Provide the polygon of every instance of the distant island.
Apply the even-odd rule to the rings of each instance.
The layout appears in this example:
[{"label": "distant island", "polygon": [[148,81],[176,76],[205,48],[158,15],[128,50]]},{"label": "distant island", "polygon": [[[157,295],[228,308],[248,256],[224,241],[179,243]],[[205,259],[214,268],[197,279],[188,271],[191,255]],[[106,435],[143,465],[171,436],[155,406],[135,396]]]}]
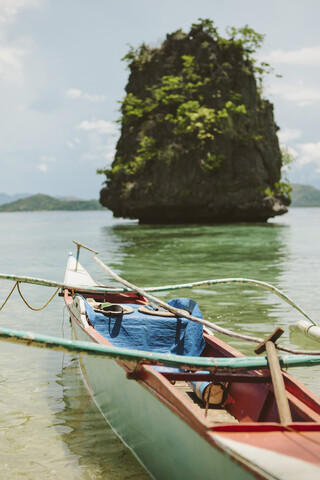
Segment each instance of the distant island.
[{"label": "distant island", "polygon": [[306,185],[296,184],[292,184],[292,189],[291,196],[292,200],[291,205],[293,207],[320,207],[320,190],[312,186]]},{"label": "distant island", "polygon": [[[70,211],[95,210],[101,210],[105,208],[101,206],[98,200],[81,200],[70,197],[64,198],[57,198],[42,194],[31,195],[23,194],[9,195],[0,193],[0,212],[55,211],[59,210]],[[320,207],[320,190],[312,186],[308,185],[292,184],[291,201],[291,207]],[[10,199],[14,199],[18,197],[18,200],[10,201]]]},{"label": "distant island", "polygon": [[[37,194],[0,205],[0,212],[11,212],[44,211],[71,211],[94,210],[102,210],[103,208],[97,200],[64,200],[41,194]],[[5,194],[0,194],[1,196]]]}]

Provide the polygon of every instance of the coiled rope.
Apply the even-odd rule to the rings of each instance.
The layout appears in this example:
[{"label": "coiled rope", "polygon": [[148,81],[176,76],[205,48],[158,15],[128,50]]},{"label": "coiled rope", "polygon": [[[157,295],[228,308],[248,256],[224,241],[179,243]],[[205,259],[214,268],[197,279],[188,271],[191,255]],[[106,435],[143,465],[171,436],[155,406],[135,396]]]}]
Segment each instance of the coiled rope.
[{"label": "coiled rope", "polygon": [[6,304],[16,287],[21,298],[28,308],[34,311],[40,311],[47,307],[47,306],[53,299],[60,289],[60,287],[59,286],[51,297],[45,304],[43,307],[37,308],[32,307],[26,300],[23,295],[20,289],[20,285],[18,284],[21,283],[17,281],[10,292],[6,299],[0,308],[0,312]]}]

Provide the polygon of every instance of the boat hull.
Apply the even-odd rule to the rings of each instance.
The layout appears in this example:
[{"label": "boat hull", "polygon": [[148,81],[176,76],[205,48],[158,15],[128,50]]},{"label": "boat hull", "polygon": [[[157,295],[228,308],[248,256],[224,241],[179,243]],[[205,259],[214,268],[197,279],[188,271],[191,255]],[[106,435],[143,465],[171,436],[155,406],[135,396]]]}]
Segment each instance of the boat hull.
[{"label": "boat hull", "polygon": [[[189,399],[182,396],[176,386],[171,385],[168,374],[160,373],[154,368],[145,364],[136,369],[138,363],[90,356],[80,355],[80,363],[85,382],[96,404],[113,429],[154,479],[178,479],[189,480],[208,478],[218,480],[235,479],[275,479],[288,480],[299,479],[318,480],[320,473],[319,447],[320,443],[320,401],[288,375],[284,374],[294,420],[291,425],[280,425],[271,388],[267,384],[259,386],[260,382],[246,383],[244,378],[237,384],[237,378],[232,378],[229,390],[230,399],[228,409],[231,419],[224,420],[207,418],[204,409],[197,410]],[[64,295],[72,322],[74,334],[77,340],[112,345],[92,325],[83,300],[65,288]],[[223,342],[206,334],[206,348],[211,349],[211,356],[237,357],[241,354]],[[98,293],[95,300],[102,298],[112,303],[146,303],[144,298],[133,293],[121,293],[120,297],[109,292],[104,298]],[[75,260],[70,256],[65,282],[69,279],[69,272],[76,275]],[[79,284],[83,285],[87,272],[82,268]],[[252,381],[260,378],[261,373],[256,372]],[[178,376],[175,372],[172,379],[177,380]],[[88,276],[88,283],[94,281]],[[235,426],[232,419],[239,423]]]},{"label": "boat hull", "polygon": [[[205,439],[159,400],[156,395],[149,391],[136,381],[127,379],[125,369],[113,360],[82,356],[80,360],[81,369],[86,383],[90,392],[102,414],[116,433],[151,475],[158,480],[176,479],[191,480],[207,478],[218,480],[224,480],[228,478],[236,478],[240,480],[259,478],[273,478],[258,469],[254,472],[252,466],[246,465],[230,455],[227,451],[214,446],[210,441]],[[76,339],[87,341],[91,339],[76,321],[72,321]]]}]

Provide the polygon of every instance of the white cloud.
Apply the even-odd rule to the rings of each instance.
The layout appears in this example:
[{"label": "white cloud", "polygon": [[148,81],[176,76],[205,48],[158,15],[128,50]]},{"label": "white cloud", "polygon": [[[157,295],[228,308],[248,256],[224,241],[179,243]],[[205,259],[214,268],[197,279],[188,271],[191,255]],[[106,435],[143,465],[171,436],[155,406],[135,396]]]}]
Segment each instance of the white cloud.
[{"label": "white cloud", "polygon": [[26,55],[27,51],[20,48],[8,47],[0,47],[0,77],[7,81],[11,82],[19,79],[21,75],[23,66],[22,57]]},{"label": "white cloud", "polygon": [[107,162],[111,163],[113,161],[115,153],[113,152],[115,151],[112,151],[105,153],[104,157],[107,161]]},{"label": "white cloud", "polygon": [[21,80],[23,72],[23,58],[28,52],[25,48],[21,48],[21,43],[17,46],[11,43],[12,34],[9,38],[8,32],[19,15],[28,10],[35,10],[43,7],[48,0],[0,0],[0,38],[1,42],[0,51],[0,79],[8,81],[11,83]]},{"label": "white cloud", "polygon": [[76,128],[83,131],[95,133],[101,135],[101,134],[112,135],[112,136],[117,134],[118,132],[118,127],[115,123],[108,121],[94,119],[90,121],[86,120],[82,121]]},{"label": "white cloud", "polygon": [[119,127],[116,123],[99,119],[94,119],[90,120],[83,120],[76,128],[87,133],[87,151],[82,156],[83,159],[92,161],[93,162],[99,162],[101,167],[101,162],[107,162],[107,165],[110,165],[114,158],[117,139],[119,132]]},{"label": "white cloud", "polygon": [[285,51],[280,49],[271,51],[263,60],[271,64],[286,64],[293,65],[316,66],[320,66],[320,45],[318,46],[310,47],[306,47],[296,50],[289,51]]},{"label": "white cloud", "polygon": [[302,167],[308,164],[314,164],[317,173],[320,173],[320,142],[315,142],[317,143],[312,143],[298,144],[297,147],[299,151],[297,162],[297,166]]},{"label": "white cloud", "polygon": [[42,161],[38,164],[37,165],[37,169],[45,173],[50,169],[49,165],[57,160],[56,159],[54,156],[50,155],[42,155],[40,159]]},{"label": "white cloud", "polygon": [[300,106],[306,106],[320,101],[320,87],[311,87],[307,86],[300,82],[296,84],[282,83],[276,85],[275,83],[268,86],[268,92],[274,95],[282,97],[283,99],[297,103]]},{"label": "white cloud", "polygon": [[80,89],[73,88],[71,89],[66,90],[66,97],[72,99],[82,99],[87,100],[93,102],[104,102],[107,98],[106,96],[102,95],[94,94],[90,94],[82,92]]},{"label": "white cloud", "polygon": [[74,137],[72,141],[68,141],[66,142],[68,147],[71,149],[75,149],[77,144],[81,143],[81,141],[78,137]]},{"label": "white cloud", "polygon": [[37,165],[37,168],[44,173],[46,173],[48,170],[48,166],[45,164],[43,163],[41,163]]},{"label": "white cloud", "polygon": [[278,137],[281,144],[285,144],[300,137],[301,135],[301,131],[296,129],[283,129],[278,132]]},{"label": "white cloud", "polygon": [[0,0],[0,24],[5,24],[11,21],[14,21],[16,16],[25,10],[31,9],[35,9],[39,8],[44,4],[46,0]]}]

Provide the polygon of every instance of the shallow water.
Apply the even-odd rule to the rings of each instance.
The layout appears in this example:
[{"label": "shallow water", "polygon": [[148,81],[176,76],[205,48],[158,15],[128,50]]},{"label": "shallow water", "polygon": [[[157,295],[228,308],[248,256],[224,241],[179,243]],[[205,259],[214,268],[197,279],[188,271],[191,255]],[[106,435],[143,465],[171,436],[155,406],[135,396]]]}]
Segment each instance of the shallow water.
[{"label": "shallow water", "polygon": [[[128,280],[140,286],[151,286],[217,278],[242,277],[258,279],[272,284],[282,290],[301,306],[314,320],[320,322],[319,286],[320,278],[320,208],[308,209],[291,209],[290,213],[267,224],[208,226],[139,226],[136,222],[113,219],[110,212],[58,212],[2,213],[0,217],[0,271],[62,281],[69,250],[75,251],[73,240],[77,240],[99,251],[100,258]],[[84,387],[76,359],[68,355],[12,345],[1,342],[0,371],[0,445],[1,479],[113,479],[150,478],[139,464],[117,438],[102,418]],[[278,324],[286,329],[282,342],[295,347],[320,349],[320,345],[298,334],[291,334],[288,326],[303,317],[288,305],[267,291],[250,286],[221,285],[189,291],[174,292],[160,297],[169,298],[189,295],[198,300],[205,317],[230,329],[258,336],[267,336]],[[51,335],[70,337],[69,321],[61,298],[55,297],[45,310],[34,313],[24,305],[15,291],[0,314],[0,326],[35,331]],[[41,307],[55,291],[50,288],[22,285],[21,290],[32,307]],[[295,375],[305,383],[316,393],[320,394],[319,367],[294,369]],[[81,262],[100,282],[113,284],[92,260],[89,253],[81,252]],[[0,307],[14,283],[0,280]],[[253,346],[238,340],[226,339],[245,353],[253,354]]]}]

